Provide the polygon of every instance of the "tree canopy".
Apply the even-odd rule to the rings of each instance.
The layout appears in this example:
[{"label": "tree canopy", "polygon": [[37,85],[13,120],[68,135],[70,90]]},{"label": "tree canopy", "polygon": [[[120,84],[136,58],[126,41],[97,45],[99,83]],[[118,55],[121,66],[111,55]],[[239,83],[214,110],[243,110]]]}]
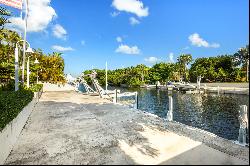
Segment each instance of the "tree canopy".
[{"label": "tree canopy", "polygon": [[0,29],[4,29],[3,28],[6,23],[9,23],[8,16],[11,16],[11,12],[5,8],[1,6],[0,7]]},{"label": "tree canopy", "polygon": [[[165,84],[169,81],[180,81],[180,79],[184,77],[184,81],[196,82],[198,76],[202,76],[202,82],[242,82],[246,81],[246,77],[244,73],[244,67],[247,62],[246,58],[249,58],[248,47],[239,50],[236,54],[232,55],[221,55],[213,57],[208,57],[198,58],[193,61],[192,54],[181,54],[177,59],[177,63],[160,62],[155,64],[150,68],[143,64],[138,65],[114,70],[108,70],[108,84],[118,86],[125,85],[132,87],[147,84],[154,84],[159,80],[161,84]],[[105,85],[105,70],[95,69],[97,73],[97,78],[100,84]],[[87,70],[83,72],[86,74],[90,74],[92,70]],[[86,78],[89,83],[90,83],[90,79]],[[189,63],[191,67],[188,69]]]},{"label": "tree canopy", "polygon": [[[35,81],[37,77],[37,73],[38,73],[39,79],[40,81],[53,82],[65,82],[64,73],[64,60],[61,55],[61,53],[54,52],[50,54],[46,55],[41,49],[35,49],[34,53],[30,55],[30,81],[33,82]],[[5,29],[1,29],[0,32],[0,78],[1,82],[8,82],[12,79],[14,79],[14,69],[15,71],[14,64],[14,52],[16,43],[21,40],[21,37],[14,31],[9,30]],[[19,66],[23,66],[21,64],[22,60],[22,56],[19,56]],[[19,55],[22,55],[22,49],[23,48],[19,47]],[[39,63],[40,64],[34,64],[34,62],[36,58],[38,59]]]}]

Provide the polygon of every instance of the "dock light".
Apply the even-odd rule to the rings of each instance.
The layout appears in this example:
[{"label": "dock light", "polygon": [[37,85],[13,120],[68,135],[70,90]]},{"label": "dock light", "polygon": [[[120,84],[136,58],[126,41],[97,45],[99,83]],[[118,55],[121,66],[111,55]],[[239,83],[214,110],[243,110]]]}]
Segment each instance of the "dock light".
[{"label": "dock light", "polygon": [[[33,53],[33,52],[32,48],[31,48],[29,43],[25,40],[20,40],[16,43],[15,52],[15,90],[16,92],[19,88],[18,89],[19,78],[18,71],[19,67],[18,62],[18,56],[19,56],[18,54],[19,50],[18,51],[19,44],[18,46],[19,42],[23,42],[28,44],[28,48],[25,50],[24,51],[24,56],[26,52],[27,53]],[[22,71],[22,80],[24,83],[24,63],[21,67]]]},{"label": "dock light", "polygon": [[37,57],[34,63],[35,64],[39,64],[39,60],[38,62]]},{"label": "dock light", "polygon": [[33,48],[28,47],[26,51],[26,53],[34,53],[32,49]]}]

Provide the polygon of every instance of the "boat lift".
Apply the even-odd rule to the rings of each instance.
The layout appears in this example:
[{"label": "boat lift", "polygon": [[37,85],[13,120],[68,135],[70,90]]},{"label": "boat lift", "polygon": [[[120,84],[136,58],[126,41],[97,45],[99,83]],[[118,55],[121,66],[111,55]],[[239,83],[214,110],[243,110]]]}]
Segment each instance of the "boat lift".
[{"label": "boat lift", "polygon": [[[79,82],[78,85],[81,84],[84,86],[87,93],[88,94],[100,94],[98,95],[102,98],[106,98],[111,100],[115,103],[117,103],[117,99],[123,97],[135,96],[135,99],[134,108],[138,109],[138,93],[136,92],[128,92],[120,93],[120,90],[114,89],[116,90],[104,90],[101,86],[96,78],[97,73],[93,70],[94,71],[90,74],[84,75],[84,74],[79,78]],[[89,76],[90,77],[92,82],[94,86],[94,89],[89,86],[87,82],[84,78],[85,76]]]},{"label": "boat lift", "polygon": [[88,95],[89,94],[93,94],[97,92],[91,88],[87,83],[87,82],[84,78],[85,75],[84,74],[80,76],[82,77],[78,78],[80,79],[80,84],[84,84],[83,85]]},{"label": "boat lift", "polygon": [[[116,92],[116,91],[117,90],[104,90],[100,85],[97,79],[96,78],[97,73],[94,71],[92,73],[87,76],[91,76],[90,77],[95,88],[97,92],[101,98],[113,98]],[[120,92],[120,90],[117,91],[119,94]]]}]

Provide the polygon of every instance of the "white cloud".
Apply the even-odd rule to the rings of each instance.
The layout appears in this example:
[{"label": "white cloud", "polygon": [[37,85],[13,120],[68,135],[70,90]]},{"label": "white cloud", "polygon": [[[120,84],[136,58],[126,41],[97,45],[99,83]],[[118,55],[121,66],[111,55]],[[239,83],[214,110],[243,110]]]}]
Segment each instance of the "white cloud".
[{"label": "white cloud", "polygon": [[169,55],[169,59],[171,63],[174,63],[174,53],[171,52]]},{"label": "white cloud", "polygon": [[153,64],[157,63],[157,62],[161,60],[155,57],[150,57],[148,58],[143,59],[145,60],[145,61],[150,63]]},{"label": "white cloud", "polygon": [[210,43],[210,47],[216,48],[220,47],[220,44],[216,43],[212,43],[211,45]]},{"label": "white cloud", "polygon": [[73,51],[74,49],[70,47],[64,47],[57,45],[53,45],[52,48],[54,50],[63,52],[66,51]]},{"label": "white cloud", "polygon": [[[29,12],[27,24],[27,32],[39,32],[45,30],[50,22],[54,19],[53,18],[57,17],[55,10],[50,6],[50,1],[52,0],[30,0],[29,3]],[[7,28],[12,29],[19,31],[23,31],[24,27],[24,21],[19,17],[12,17],[8,20],[12,23],[10,24],[8,24]]]},{"label": "white cloud", "polygon": [[86,43],[83,39],[81,42],[81,46],[82,44],[84,46]]},{"label": "white cloud", "polygon": [[53,34],[54,36],[61,39],[66,40],[67,31],[61,26],[62,25],[57,24],[55,26],[54,24],[53,30],[52,28]]},{"label": "white cloud", "polygon": [[221,46],[217,43],[214,43],[210,44],[206,41],[200,37],[198,33],[193,33],[195,34],[191,34],[189,37],[189,40],[192,44],[193,45],[200,47],[203,47],[210,48],[208,47],[217,48]]},{"label": "white cloud", "polygon": [[117,12],[115,11],[109,14],[113,17],[114,17],[118,16],[120,13],[121,12]]},{"label": "white cloud", "polygon": [[136,46],[129,47],[129,46],[121,44],[115,51],[117,53],[132,54],[140,54],[140,49]]},{"label": "white cloud", "polygon": [[189,40],[191,41],[192,45],[198,46],[199,47],[203,46],[204,47],[209,47],[209,43],[201,38],[199,35],[200,34],[195,33],[189,36]]},{"label": "white cloud", "polygon": [[187,46],[182,49],[186,50],[189,49],[189,46]]},{"label": "white cloud", "polygon": [[131,25],[141,24],[140,23],[140,21],[133,17],[129,17],[131,18],[129,20]]},{"label": "white cloud", "polygon": [[122,42],[122,37],[119,37],[119,35],[116,39],[117,42]]},{"label": "white cloud", "polygon": [[143,3],[139,0],[113,0],[112,5],[115,8],[120,11],[123,11],[135,14],[139,17],[143,17],[148,16],[149,12],[148,11],[148,7],[144,7]]}]

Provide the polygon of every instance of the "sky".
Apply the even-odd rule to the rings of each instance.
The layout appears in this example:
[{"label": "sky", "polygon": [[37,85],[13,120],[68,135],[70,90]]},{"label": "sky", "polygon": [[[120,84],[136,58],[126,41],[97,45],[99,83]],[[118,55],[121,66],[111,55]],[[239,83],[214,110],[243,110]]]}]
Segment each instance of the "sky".
[{"label": "sky", "polygon": [[[54,51],[62,52],[65,63],[65,72],[77,76],[84,70],[95,68],[105,69],[105,64],[107,60],[109,69],[114,69],[137,65],[142,63],[151,66],[160,61],[169,62],[177,62],[177,57],[181,54],[191,54],[194,59],[201,57],[207,57],[235,53],[241,47],[246,46],[249,42],[249,0],[72,0],[29,0],[29,10],[27,35],[27,39],[32,48],[40,48],[46,53],[50,53]],[[20,19],[20,10],[13,8],[8,8],[13,12],[13,16],[9,20],[13,23],[7,25],[7,28],[19,31],[23,31],[23,20]]]}]

